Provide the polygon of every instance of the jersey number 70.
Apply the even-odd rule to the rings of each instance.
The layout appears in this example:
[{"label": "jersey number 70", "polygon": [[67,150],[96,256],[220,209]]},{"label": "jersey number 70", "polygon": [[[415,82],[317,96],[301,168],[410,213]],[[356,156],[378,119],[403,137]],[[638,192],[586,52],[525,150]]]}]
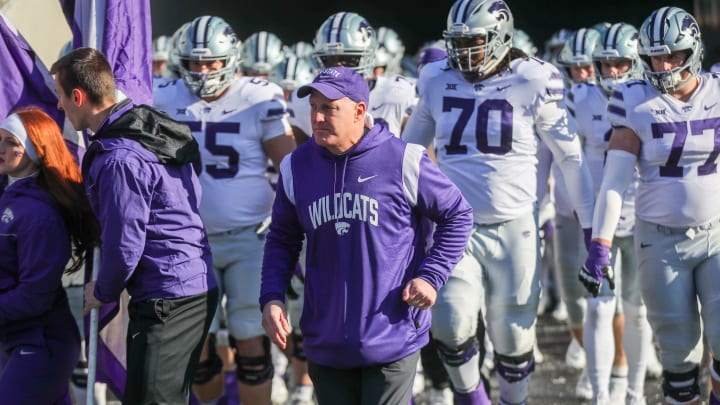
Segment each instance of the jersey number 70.
[{"label": "jersey number 70", "polygon": [[[487,99],[480,103],[477,108],[475,131],[476,146],[479,151],[489,154],[505,155],[512,150],[512,132],[513,106],[505,99]],[[467,154],[467,146],[461,144],[462,135],[475,109],[475,98],[443,97],[443,112],[449,112],[454,109],[461,109],[459,117],[452,130],[449,144],[444,146],[448,155],[459,154]],[[500,113],[500,128],[490,128],[488,124],[491,111],[496,111]],[[499,146],[489,146],[488,133],[499,130],[500,136]]]}]

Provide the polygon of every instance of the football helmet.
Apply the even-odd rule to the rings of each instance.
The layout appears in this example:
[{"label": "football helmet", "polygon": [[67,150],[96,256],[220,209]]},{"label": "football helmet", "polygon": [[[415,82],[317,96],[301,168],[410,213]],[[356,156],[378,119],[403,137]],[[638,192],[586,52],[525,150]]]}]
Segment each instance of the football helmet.
[{"label": "football helmet", "polygon": [[[586,66],[588,65],[593,66],[593,54],[600,42],[600,35],[596,30],[589,28],[581,28],[574,33],[565,43],[558,57],[558,63],[565,68],[568,77],[571,77],[569,70],[570,67]],[[593,82],[595,78],[590,78],[585,82]]]},{"label": "football helmet", "polygon": [[533,43],[531,39],[527,33],[519,29],[515,29],[512,41],[512,46],[523,51],[527,56],[535,56],[537,53],[537,47]]},{"label": "football helmet", "polygon": [[262,75],[267,75],[282,61],[285,56],[285,47],[277,35],[266,31],[260,31],[250,35],[244,42],[243,48],[241,65],[244,73],[252,73]]},{"label": "football helmet", "polygon": [[590,27],[598,32],[602,38],[607,31],[612,25],[611,23],[607,22],[598,22]]},{"label": "football helmet", "polygon": [[[502,61],[512,48],[513,26],[513,15],[504,0],[457,0],[451,8],[447,20],[447,28],[443,33],[450,66],[462,72],[465,76],[472,75],[474,79],[482,79],[490,73]],[[471,42],[482,39],[482,44],[472,45]]]},{"label": "football helmet", "polygon": [[177,77],[182,77],[180,70],[181,63],[179,58],[178,45],[179,39],[184,33],[187,28],[191,23],[187,22],[182,25],[175,31],[171,37],[169,42],[168,57],[167,68],[171,73]]},{"label": "football helmet", "polygon": [[[596,73],[599,78],[600,86],[608,93],[612,92],[617,85],[633,79],[641,78],[644,70],[643,63],[640,59],[638,51],[638,31],[632,25],[625,23],[616,23],[607,29],[605,33],[601,38],[599,45],[595,49],[593,56]],[[601,62],[611,60],[624,60],[630,61],[631,65],[627,72],[614,76],[602,74]]]},{"label": "football helmet", "polygon": [[170,38],[164,35],[156,37],[152,42],[153,53],[152,57],[153,61],[167,61],[169,57],[170,42]]},{"label": "football helmet", "polygon": [[317,31],[314,41],[314,57],[321,68],[325,68],[340,65],[356,70],[365,77],[371,76],[375,63],[375,54],[377,47],[377,39],[375,31],[365,18],[355,13],[349,12],[339,12],[326,19]]},{"label": "football helmet", "polygon": [[[682,88],[693,78],[700,73],[703,54],[703,49],[699,25],[693,16],[682,9],[677,7],[663,7],[652,12],[650,16],[644,21],[640,28],[639,53],[649,67],[644,73],[646,78],[659,90],[664,93],[673,92]],[[676,51],[687,51],[688,55],[683,65],[666,71],[655,72],[652,68],[651,56],[667,55]],[[683,80],[682,74],[686,70],[691,74]]]},{"label": "football helmet", "polygon": [[313,45],[307,42],[299,41],[289,47],[290,53],[295,55],[300,58],[311,58],[314,51]]},{"label": "football helmet", "polygon": [[285,59],[272,70],[269,76],[269,80],[279,85],[286,90],[294,90],[301,86],[312,82],[315,76],[310,62],[304,58],[299,58],[295,55],[291,55]]},{"label": "football helmet", "polygon": [[393,29],[386,27],[380,27],[377,31],[377,35],[378,47],[376,53],[375,67],[376,66],[385,68],[385,74],[390,75],[396,75],[400,73],[401,69],[401,62],[405,49],[403,44],[397,33]]},{"label": "football helmet", "polygon": [[573,35],[574,31],[572,30],[563,28],[558,31],[554,33],[545,41],[544,46],[544,54],[542,59],[546,60],[556,65],[557,64],[558,56],[564,46],[565,42]]},{"label": "football helmet", "polygon": [[[238,40],[234,31],[222,18],[214,16],[202,16],[194,19],[187,27],[178,40],[177,50],[180,61],[180,70],[183,79],[190,90],[202,98],[212,97],[225,90],[235,77],[238,55]],[[214,61],[221,60],[224,64],[222,68],[216,71],[204,72],[191,72],[188,68],[189,61]]]}]

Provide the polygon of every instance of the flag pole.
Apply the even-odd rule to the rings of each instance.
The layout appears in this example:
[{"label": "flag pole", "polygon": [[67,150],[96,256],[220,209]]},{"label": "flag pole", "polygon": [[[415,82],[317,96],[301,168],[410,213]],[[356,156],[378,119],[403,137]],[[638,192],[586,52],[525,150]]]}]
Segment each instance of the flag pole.
[{"label": "flag pole", "polygon": [[[90,312],[90,326],[88,348],[88,371],[87,386],[86,405],[94,405],[95,401],[94,397],[95,389],[94,391],[96,377],[97,365],[97,350],[98,328],[98,318],[99,308],[93,308]],[[97,280],[97,276],[100,264],[100,248],[96,245],[93,250],[92,270],[91,277],[93,282]]]}]

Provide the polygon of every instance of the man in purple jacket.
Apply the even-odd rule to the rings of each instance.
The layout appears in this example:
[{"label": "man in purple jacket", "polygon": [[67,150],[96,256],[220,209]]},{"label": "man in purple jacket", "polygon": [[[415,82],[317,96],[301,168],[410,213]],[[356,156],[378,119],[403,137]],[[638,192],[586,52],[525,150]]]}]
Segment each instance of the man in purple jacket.
[{"label": "man in purple jacket", "polygon": [[[283,160],[264,256],[260,302],[265,330],[273,342],[284,348],[289,328],[285,311],[284,299],[305,235],[307,239],[307,251],[304,308],[300,324],[304,335],[304,348],[320,404],[408,404],[420,348],[428,342],[430,308],[452,269],[462,256],[472,225],[472,210],[459,191],[428,158],[422,147],[408,144],[394,137],[382,122],[368,129],[364,125],[369,93],[368,85],[361,75],[347,67],[332,67],[321,71],[312,84],[299,88],[299,97],[310,95],[313,138]],[[421,226],[422,218],[428,218],[436,224],[432,247],[427,248]]]},{"label": "man in purple jacket", "polygon": [[85,311],[117,300],[124,288],[130,295],[127,347],[127,380],[123,404],[167,403],[178,404],[189,402],[189,390],[202,346],[217,305],[217,291],[206,233],[198,212],[201,188],[191,165],[198,157],[198,145],[186,126],[147,106],[134,106],[129,99],[116,103],[114,79],[111,68],[102,53],[92,48],[80,48],[60,58],[51,68],[59,98],[58,107],[64,111],[76,130],[90,129],[94,133],[82,163],[84,184],[91,206],[101,225],[102,259],[97,281],[85,285]]}]

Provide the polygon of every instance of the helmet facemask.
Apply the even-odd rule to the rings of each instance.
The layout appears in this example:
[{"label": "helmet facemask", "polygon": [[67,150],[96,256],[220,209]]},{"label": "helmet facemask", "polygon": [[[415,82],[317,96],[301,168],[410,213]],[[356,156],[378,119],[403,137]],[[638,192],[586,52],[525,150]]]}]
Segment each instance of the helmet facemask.
[{"label": "helmet facemask", "polygon": [[[662,7],[651,14],[641,26],[639,51],[641,56],[650,68],[645,71],[645,77],[654,86],[663,93],[673,93],[683,88],[695,78],[700,72],[703,55],[703,49],[700,30],[696,21],[692,15],[677,7]],[[665,71],[653,72],[652,63],[652,56],[670,55],[678,51],[686,52],[687,56],[681,65]],[[689,73],[683,77],[684,71]]]},{"label": "helmet facemask", "polygon": [[448,34],[444,35],[449,64],[453,68],[463,73],[466,77],[471,75],[476,77],[476,79],[481,80],[489,76],[508,53],[511,47],[512,39],[511,35],[503,39],[499,38],[499,32],[492,30],[488,30],[485,34],[468,36]]}]

